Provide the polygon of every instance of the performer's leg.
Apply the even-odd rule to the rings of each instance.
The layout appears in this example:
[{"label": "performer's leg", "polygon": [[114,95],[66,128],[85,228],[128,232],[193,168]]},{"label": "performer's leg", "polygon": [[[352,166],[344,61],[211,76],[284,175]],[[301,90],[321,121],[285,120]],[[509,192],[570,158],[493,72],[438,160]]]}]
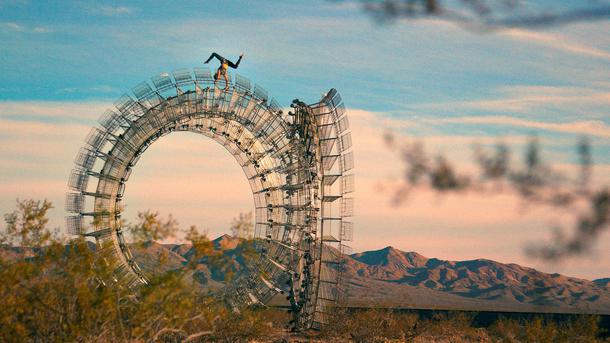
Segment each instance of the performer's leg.
[{"label": "performer's leg", "polygon": [[243,57],[243,54],[239,56],[239,58],[236,63],[230,62],[232,61],[227,60],[228,65],[232,68],[235,69],[237,69]]},{"label": "performer's leg", "polygon": [[224,58],[216,53],[217,52],[213,52],[210,56],[204,63],[205,64],[209,63],[210,60],[214,58],[217,58],[220,62],[221,60],[221,63]]}]

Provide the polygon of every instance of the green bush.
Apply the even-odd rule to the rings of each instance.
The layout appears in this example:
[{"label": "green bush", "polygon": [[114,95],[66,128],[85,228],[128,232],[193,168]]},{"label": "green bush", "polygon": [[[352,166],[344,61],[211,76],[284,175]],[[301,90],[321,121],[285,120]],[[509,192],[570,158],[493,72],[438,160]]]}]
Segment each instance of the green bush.
[{"label": "green bush", "polygon": [[[0,300],[0,342],[195,342],[212,340],[231,342],[244,341],[264,337],[272,328],[264,322],[264,314],[259,311],[244,311],[239,315],[229,312],[214,297],[204,294],[189,278],[195,265],[186,265],[182,270],[171,270],[150,276],[150,284],[134,292],[118,287],[107,287],[102,280],[111,280],[112,271],[102,263],[95,263],[97,257],[85,239],[78,238],[69,242],[60,239],[46,228],[46,213],[52,206],[47,202],[28,201],[18,202],[17,210],[5,216],[7,226],[0,238],[4,251],[11,251],[19,256],[0,256]],[[141,237],[159,239],[163,235],[171,234],[177,229],[175,220],[162,221],[156,213],[148,212],[141,215],[135,231]],[[212,244],[207,238],[192,229],[188,236],[198,255],[203,256],[211,253]],[[162,255],[159,262],[163,263]]]}]

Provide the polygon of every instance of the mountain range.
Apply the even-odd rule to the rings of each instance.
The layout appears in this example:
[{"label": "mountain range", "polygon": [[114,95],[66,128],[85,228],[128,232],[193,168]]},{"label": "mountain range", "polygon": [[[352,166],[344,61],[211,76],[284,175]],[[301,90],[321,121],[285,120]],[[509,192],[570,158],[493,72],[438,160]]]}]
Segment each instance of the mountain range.
[{"label": "mountain range", "polygon": [[346,268],[346,279],[353,304],[380,303],[395,307],[475,310],[480,311],[553,312],[571,313],[578,312],[610,314],[610,287],[608,278],[591,281],[557,274],[549,274],[516,264],[505,264],[486,259],[479,259],[463,261],[450,261],[425,257],[415,252],[404,252],[392,247],[387,247],[383,249],[354,254],[347,259]]},{"label": "mountain range", "polygon": [[[368,251],[347,256],[343,276],[343,284],[346,289],[346,301],[349,306],[364,307],[382,307],[432,309],[453,309],[481,311],[584,313],[610,314],[610,277],[591,281],[557,274],[549,274],[516,264],[505,264],[486,259],[479,259],[463,261],[450,261],[425,257],[415,252],[405,252],[392,247],[386,247],[380,250]],[[227,273],[239,273],[245,265],[240,239],[225,235],[212,241],[216,253],[223,258],[223,264],[210,263],[208,257],[193,261],[195,255],[191,244],[164,244],[153,242],[143,245],[131,245],[131,252],[145,272],[152,273],[180,268],[187,263],[195,263],[196,267],[191,276],[193,281],[205,288],[215,289],[223,286]],[[0,257],[9,258],[36,255],[21,248],[0,246]]]}]

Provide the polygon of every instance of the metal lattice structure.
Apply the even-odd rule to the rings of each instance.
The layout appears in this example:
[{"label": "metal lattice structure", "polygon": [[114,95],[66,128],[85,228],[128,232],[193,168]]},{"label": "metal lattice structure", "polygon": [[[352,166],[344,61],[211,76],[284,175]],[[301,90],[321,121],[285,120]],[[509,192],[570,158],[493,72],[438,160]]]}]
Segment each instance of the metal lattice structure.
[{"label": "metal lattice structure", "polygon": [[256,219],[254,241],[259,255],[250,271],[240,276],[224,289],[223,298],[230,307],[237,310],[246,306],[268,303],[277,293],[284,293],[291,305],[295,330],[318,328],[328,322],[328,313],[342,295],[340,286],[343,256],[350,249],[343,243],[352,239],[353,225],[348,219],[353,213],[354,176],[350,173],[354,164],[347,118],[340,96],[333,88],[317,103],[308,105],[298,100],[293,100],[291,112],[285,113],[263,88],[238,75],[231,79],[228,89],[224,91],[224,82],[216,86],[209,70],[196,68],[193,73],[187,70],[164,73],[152,78],[152,85],[144,82],[131,89],[133,94],[122,95],[99,119],[99,126],[92,129],[77,156],[69,180],[70,192],[66,195],[67,226],[70,233],[96,238],[100,260],[114,269],[112,283],[119,287],[136,288],[149,282],[130,252],[121,224],[122,201],[126,183],[139,158],[154,141],[174,131],[189,131],[202,134],[220,143],[234,156],[248,179],[254,198]]}]

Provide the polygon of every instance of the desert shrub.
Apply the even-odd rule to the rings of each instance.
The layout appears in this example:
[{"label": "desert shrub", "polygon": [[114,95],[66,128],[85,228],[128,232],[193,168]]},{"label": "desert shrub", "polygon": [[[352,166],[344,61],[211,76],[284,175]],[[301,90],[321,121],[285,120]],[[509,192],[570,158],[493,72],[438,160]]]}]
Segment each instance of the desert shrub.
[{"label": "desert shrub", "polygon": [[558,338],[559,341],[584,342],[598,342],[597,338],[601,336],[602,330],[599,325],[601,317],[594,315],[582,315],[561,325],[559,329]]},{"label": "desert shrub", "polygon": [[491,333],[494,338],[500,342],[510,343],[514,343],[518,342],[518,336],[521,330],[521,323],[516,320],[504,318],[500,318],[487,330]]},{"label": "desert shrub", "polygon": [[542,343],[549,342],[598,342],[598,337],[600,333],[599,322],[599,316],[583,315],[559,323],[543,316],[536,316],[528,320],[519,320],[502,318],[496,321],[488,330],[491,336],[497,341],[510,343],[515,342],[538,342]]},{"label": "desert shrub", "polygon": [[384,342],[391,339],[400,340],[406,340],[414,337],[416,330],[417,316],[413,314],[396,312],[388,309],[368,309],[364,310],[358,309],[336,308],[329,317],[330,321],[329,325],[322,328],[321,337],[326,339],[337,338],[346,338],[356,342]]},{"label": "desert shrub", "polygon": [[[0,235],[1,252],[0,257],[0,342],[197,342],[213,340],[227,342],[247,341],[265,336],[271,327],[267,324],[262,311],[244,311],[238,315],[229,311],[214,297],[203,293],[190,279],[195,266],[188,264],[181,270],[158,268],[165,271],[150,275],[150,284],[134,292],[118,287],[108,287],[104,280],[111,280],[112,270],[103,263],[96,263],[97,256],[86,239],[78,238],[68,242],[58,238],[46,226],[46,215],[51,203],[30,201],[18,202],[17,210],[5,216],[6,228]],[[174,220],[161,221],[157,213],[148,212],[141,216],[137,232],[147,240],[162,238],[149,234],[149,230],[164,235],[174,232],[177,224]],[[205,256],[211,252],[211,242],[203,235],[197,235],[192,228],[189,238],[197,256]],[[159,264],[165,262],[162,255]]]},{"label": "desert shrub", "polygon": [[554,338],[557,334],[557,325],[553,322],[549,322],[543,319],[542,317],[536,316],[533,320],[525,322],[523,326],[523,338],[528,342],[552,343]]},{"label": "desert shrub", "polygon": [[269,325],[269,321],[265,316],[265,311],[250,310],[246,309],[237,315],[223,310],[223,315],[217,320],[214,331],[209,338],[214,341],[229,342],[242,342],[256,339],[260,339],[269,335],[272,329],[272,325]]},{"label": "desert shrub", "polygon": [[456,311],[451,311],[447,312],[441,312],[435,313],[431,318],[419,321],[417,336],[419,340],[423,342],[431,340],[435,340],[453,342],[461,342],[484,341],[487,336],[484,330],[476,328],[472,326],[473,320],[476,313]]}]

